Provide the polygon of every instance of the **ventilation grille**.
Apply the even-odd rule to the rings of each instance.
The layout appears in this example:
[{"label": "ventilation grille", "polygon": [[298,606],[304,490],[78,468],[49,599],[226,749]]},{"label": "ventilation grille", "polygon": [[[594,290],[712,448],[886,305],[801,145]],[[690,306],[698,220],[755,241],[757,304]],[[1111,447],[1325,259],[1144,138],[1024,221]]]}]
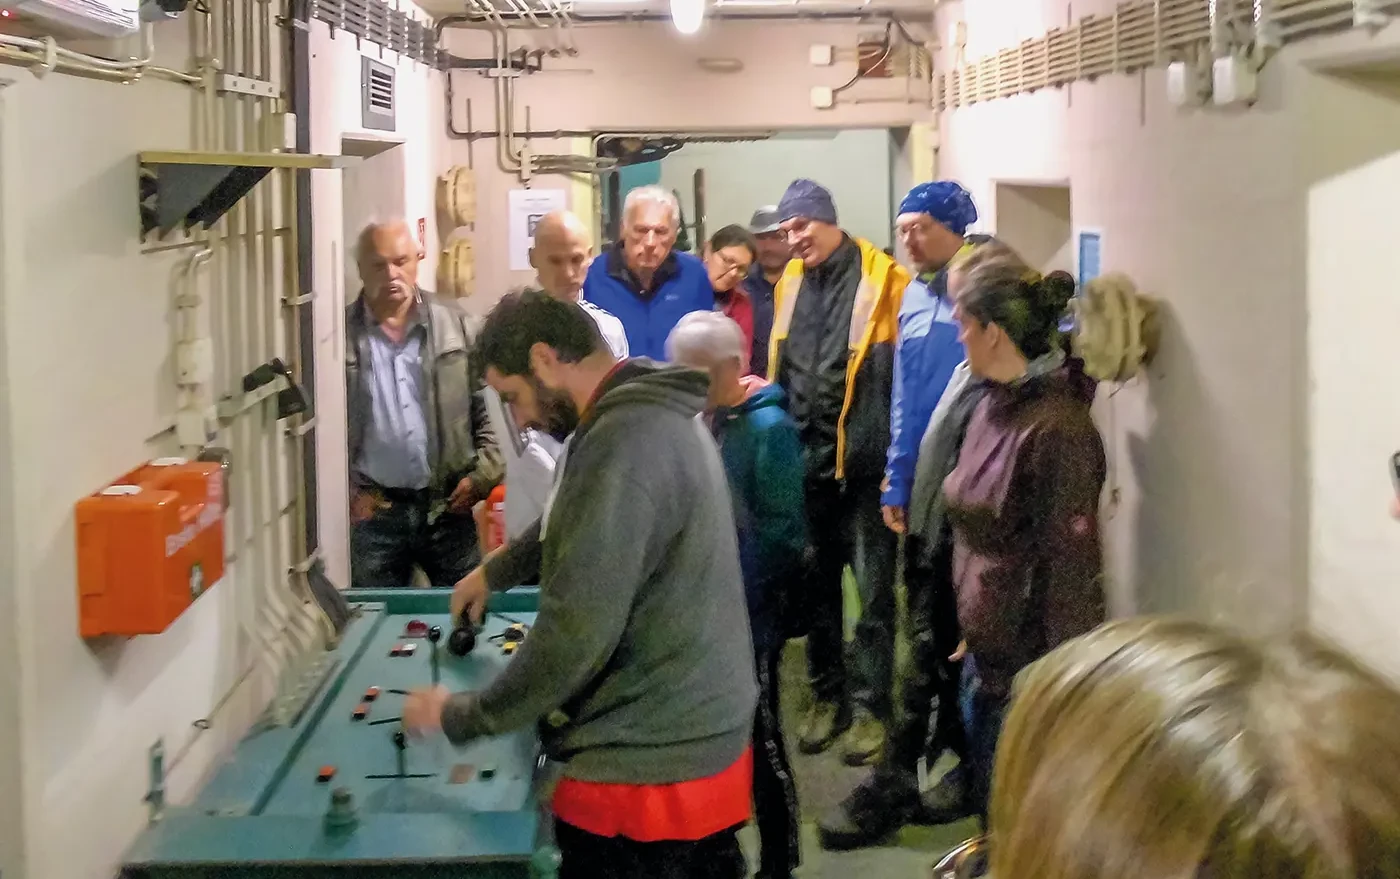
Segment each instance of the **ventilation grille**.
[{"label": "ventilation grille", "polygon": [[368,40],[386,51],[394,52],[401,58],[416,61],[434,68],[442,68],[446,53],[438,49],[434,31],[430,24],[421,23],[381,0],[310,0],[312,17],[328,24],[333,37],[339,31],[344,31],[359,40]]},{"label": "ventilation grille", "polygon": [[[1120,3],[1113,15],[1087,16],[1070,28],[1060,29],[935,76],[936,109],[944,110],[1116,73],[1126,73],[1188,59],[1207,50],[1210,37],[1209,0],[1140,0]],[[1280,37],[1286,42],[1354,27],[1354,0],[1272,0],[1272,17]],[[1247,0],[1219,0],[1217,24],[1221,32],[1247,38],[1253,23],[1253,4]],[[1381,11],[1400,12],[1400,0],[1371,0]]]},{"label": "ventilation grille", "polygon": [[361,85],[362,107],[362,126],[367,129],[395,131],[395,69],[367,57],[362,57],[362,80]]}]

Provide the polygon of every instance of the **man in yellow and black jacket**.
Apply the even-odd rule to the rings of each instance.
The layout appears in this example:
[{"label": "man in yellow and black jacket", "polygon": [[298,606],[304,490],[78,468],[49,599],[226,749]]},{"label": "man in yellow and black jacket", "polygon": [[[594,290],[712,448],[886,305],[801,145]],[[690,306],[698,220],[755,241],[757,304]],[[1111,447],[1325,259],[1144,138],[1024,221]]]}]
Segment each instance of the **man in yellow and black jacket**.
[{"label": "man in yellow and black jacket", "polygon": [[[896,535],[883,524],[879,497],[890,435],[890,411],[897,316],[910,275],[874,244],[848,235],[840,228],[831,194],[812,180],[798,179],[789,186],[779,205],[779,217],[794,257],[775,288],[769,376],[786,389],[804,449],[806,506],[812,551],[809,575],[793,602],[806,612],[809,670],[814,701],[799,733],[799,747],[806,753],[822,753],[844,735],[843,758],[851,765],[867,765],[880,757],[891,712],[895,626]],[[859,589],[862,611],[848,673],[844,647],[842,576],[850,563]]]}]

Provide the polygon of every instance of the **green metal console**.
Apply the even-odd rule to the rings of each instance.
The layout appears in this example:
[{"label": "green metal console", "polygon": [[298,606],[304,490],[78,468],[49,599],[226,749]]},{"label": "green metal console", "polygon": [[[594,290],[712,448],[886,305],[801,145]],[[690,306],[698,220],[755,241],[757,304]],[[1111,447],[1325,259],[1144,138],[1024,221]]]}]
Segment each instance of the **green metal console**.
[{"label": "green metal console", "polygon": [[[538,791],[541,781],[540,748],[531,729],[453,749],[444,739],[436,744],[410,743],[402,750],[394,742],[404,691],[431,684],[430,641],[406,636],[406,625],[414,620],[443,629],[438,651],[440,681],[451,690],[481,690],[510,660],[499,641],[489,639],[514,623],[533,624],[539,592],[525,588],[494,596],[475,649],[462,659],[447,654],[449,592],[438,590],[377,590],[346,593],[358,611],[336,651],[334,671],[293,725],[253,730],[190,805],[166,810],[125,855],[122,873],[124,879],[271,879],[416,879],[420,877],[526,877],[550,879],[557,865]],[[413,655],[390,655],[399,644],[416,644]],[[380,688],[376,699],[363,701],[371,687]],[[361,704],[369,709],[363,718],[354,717]]]}]

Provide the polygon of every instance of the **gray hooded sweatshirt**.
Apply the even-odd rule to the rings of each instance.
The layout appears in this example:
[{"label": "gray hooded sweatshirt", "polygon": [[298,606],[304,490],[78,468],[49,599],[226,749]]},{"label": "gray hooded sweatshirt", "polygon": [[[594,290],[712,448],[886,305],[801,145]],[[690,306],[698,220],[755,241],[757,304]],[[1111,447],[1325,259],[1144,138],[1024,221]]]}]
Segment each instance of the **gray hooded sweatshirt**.
[{"label": "gray hooded sweatshirt", "polygon": [[702,373],[635,360],[623,364],[606,382],[569,443],[566,462],[543,523],[511,545],[507,558],[486,573],[494,589],[528,581],[532,560],[539,560],[540,605],[536,624],[506,669],[483,693],[453,695],[441,717],[447,737],[458,744],[539,722],[547,751],[571,778],[600,783],[667,784],[711,776],[734,764],[748,745],[757,695],[741,571],[725,473],[714,442],[696,416],[705,402],[707,379]]}]

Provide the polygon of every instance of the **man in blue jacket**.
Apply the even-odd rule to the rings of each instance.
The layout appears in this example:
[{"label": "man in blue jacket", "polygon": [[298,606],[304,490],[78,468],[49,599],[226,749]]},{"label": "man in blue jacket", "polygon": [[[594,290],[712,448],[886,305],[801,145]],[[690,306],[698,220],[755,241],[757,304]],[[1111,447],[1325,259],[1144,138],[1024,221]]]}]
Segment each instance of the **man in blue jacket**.
[{"label": "man in blue jacket", "polygon": [[951,656],[956,652],[959,638],[948,556],[923,538],[917,519],[910,534],[909,504],[921,447],[933,413],[965,353],[953,315],[953,301],[948,289],[948,267],[959,254],[991,239],[965,233],[978,215],[969,193],[956,182],[942,181],[916,185],[902,201],[895,227],[918,276],[906,289],[898,317],[890,427],[891,437],[881,501],[885,525],[904,537],[904,571],[914,655],[910,676],[903,689],[905,708],[898,723],[891,726],[884,751],[873,775],[819,823],[819,836],[826,849],[849,849],[878,842],[912,818],[942,824],[965,814],[961,771],[955,768],[920,802],[917,780],[918,761],[927,755],[930,768],[944,750],[962,753],[962,730],[957,701],[958,674]]},{"label": "man in blue jacket", "polygon": [[748,372],[748,351],[743,332],[736,322],[719,312],[697,312],[682,317],[667,342],[668,354],[674,363],[709,372],[710,388],[705,417],[718,444],[729,484],[735,514],[740,560],[753,639],[759,696],[754,726],[754,800],[761,855],[758,876],[762,879],[788,879],[799,861],[799,825],[796,792],[779,722],[778,664],[784,642],[783,623],[785,590],[798,572],[805,548],[804,469],[796,424],[787,412],[782,388]]},{"label": "man in blue jacket", "polygon": [[591,263],[583,288],[583,299],[616,316],[623,324],[631,356],[663,360],[665,343],[669,333],[683,315],[696,311],[712,311],[716,300],[703,262],[695,256],[674,250],[680,223],[679,205],[672,194],[656,186],[642,186],[629,192],[624,203],[620,241]]}]

